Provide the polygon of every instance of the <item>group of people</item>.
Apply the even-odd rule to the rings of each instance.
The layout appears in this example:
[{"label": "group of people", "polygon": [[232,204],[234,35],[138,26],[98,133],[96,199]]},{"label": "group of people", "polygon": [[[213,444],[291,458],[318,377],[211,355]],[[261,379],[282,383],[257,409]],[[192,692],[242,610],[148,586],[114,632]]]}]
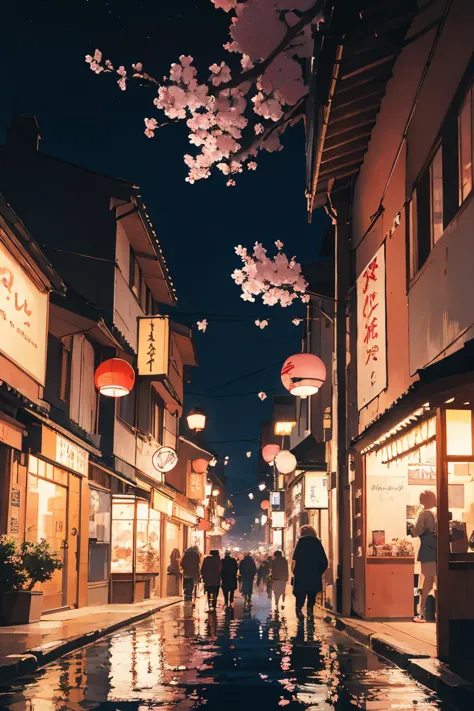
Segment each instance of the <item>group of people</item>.
[{"label": "group of people", "polygon": [[[199,549],[195,546],[187,549],[181,561],[184,583],[183,582],[185,600],[193,600],[201,578],[208,598],[208,608],[211,613],[216,610],[219,592],[222,587],[226,610],[233,606],[235,592],[239,587],[244,600],[244,607],[250,607],[256,575],[258,584],[265,582],[274,595],[276,611],[284,608],[286,590],[290,577],[290,568],[287,560],[278,549],[272,557],[262,561],[258,569],[255,561],[250,552],[245,554],[239,563],[227,550],[222,560],[218,550],[211,550],[201,563]],[[317,594],[322,591],[322,576],[327,568],[328,562],[323,546],[312,526],[303,526],[300,531],[300,537],[294,550],[291,565],[293,593],[295,597],[297,615],[301,617],[303,608],[306,602],[308,616],[312,617]]]}]

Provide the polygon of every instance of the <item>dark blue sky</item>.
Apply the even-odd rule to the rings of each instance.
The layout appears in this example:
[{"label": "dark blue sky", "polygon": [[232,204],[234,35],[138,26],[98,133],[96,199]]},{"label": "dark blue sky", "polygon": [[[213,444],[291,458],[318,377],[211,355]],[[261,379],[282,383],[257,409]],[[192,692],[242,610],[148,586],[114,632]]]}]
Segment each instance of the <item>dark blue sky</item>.
[{"label": "dark blue sky", "polygon": [[[119,0],[27,0],[2,7],[3,32],[0,54],[3,67],[0,109],[0,140],[14,111],[38,116],[42,138],[41,149],[64,159],[112,175],[134,180],[141,187],[178,292],[181,320],[194,321],[206,314],[210,325],[205,335],[196,334],[200,364],[189,390],[207,395],[237,394],[261,390],[282,392],[278,366],[220,389],[213,387],[283,360],[300,349],[301,330],[290,323],[298,311],[244,303],[229,274],[240,264],[233,247],[240,243],[250,247],[257,240],[271,248],[275,239],[281,239],[289,256],[295,255],[302,264],[317,258],[322,217],[317,215],[308,226],[305,207],[305,168],[303,123],[288,131],[284,141],[285,148],[280,154],[261,154],[257,171],[239,175],[236,188],[227,188],[219,174],[192,186],[186,183],[183,154],[189,151],[185,127],[170,125],[159,130],[154,141],[143,136],[143,117],[153,116],[152,93],[137,87],[122,93],[109,77],[95,76],[84,63],[84,55],[98,47],[117,64],[142,61],[151,74],[161,77],[180,54],[191,54],[207,76],[207,66],[226,57],[222,46],[227,40],[228,15],[215,9],[209,0],[137,0],[132,3]],[[260,420],[270,415],[270,396],[264,404],[254,395],[225,398],[188,396],[187,405],[198,403],[209,413],[208,438],[220,456],[231,456],[227,470],[230,491],[254,484],[258,447],[258,441]],[[253,318],[270,318],[270,326],[262,332],[253,324]],[[213,320],[209,314],[235,315],[239,318]],[[217,444],[224,440],[241,440],[237,443]],[[253,451],[249,460],[244,453]]]}]

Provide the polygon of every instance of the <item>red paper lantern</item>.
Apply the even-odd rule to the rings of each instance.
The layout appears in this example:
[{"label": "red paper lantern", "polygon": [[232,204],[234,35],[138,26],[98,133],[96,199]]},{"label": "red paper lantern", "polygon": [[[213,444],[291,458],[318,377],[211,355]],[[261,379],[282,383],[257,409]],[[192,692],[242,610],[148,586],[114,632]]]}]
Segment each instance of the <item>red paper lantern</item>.
[{"label": "red paper lantern", "polygon": [[193,460],[192,465],[194,472],[201,474],[205,472],[207,472],[206,471],[208,467],[208,461],[202,458],[197,458],[199,459]]},{"label": "red paper lantern", "polygon": [[289,357],[285,362],[281,370],[281,379],[284,386],[291,394],[304,398],[317,392],[326,379],[326,368],[323,362],[318,356],[308,353],[301,353]]},{"label": "red paper lantern", "polygon": [[275,459],[280,450],[280,446],[276,444],[270,444],[263,447],[262,452],[262,456],[265,462],[272,463]]},{"label": "red paper lantern", "polygon": [[199,521],[198,526],[198,530],[201,531],[209,531],[211,528],[211,524],[209,520],[201,518]]},{"label": "red paper lantern", "polygon": [[95,372],[94,382],[96,387],[102,395],[116,398],[128,395],[133,388],[135,381],[135,372],[131,365],[126,361],[118,358],[113,358],[105,361],[99,365]]},{"label": "red paper lantern", "polygon": [[261,505],[262,510],[267,510],[270,506],[270,502],[267,500],[263,500],[260,505]]}]

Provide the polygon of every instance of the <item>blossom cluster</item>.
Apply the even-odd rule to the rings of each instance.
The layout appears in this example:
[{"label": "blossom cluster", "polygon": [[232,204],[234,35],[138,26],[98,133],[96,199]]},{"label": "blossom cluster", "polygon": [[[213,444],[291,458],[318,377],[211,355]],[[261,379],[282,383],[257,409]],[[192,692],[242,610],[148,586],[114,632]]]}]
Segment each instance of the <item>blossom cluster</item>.
[{"label": "blossom cluster", "polygon": [[[211,0],[216,8],[232,14],[229,30],[230,40],[223,46],[229,53],[240,55],[240,65],[236,71],[223,61],[211,64],[206,82],[199,81],[193,57],[181,55],[178,63],[172,64],[168,75],[160,82],[144,72],[142,63],[133,64],[130,73],[122,66],[116,68],[108,58],[105,62],[99,49],[85,59],[94,73],[116,73],[118,87],[125,91],[129,78],[142,79],[158,88],[153,103],[171,121],[184,121],[189,129],[189,143],[199,150],[193,155],[185,154],[184,161],[189,170],[186,180],[191,183],[209,177],[214,166],[226,176],[228,186],[236,185],[234,176],[242,172],[244,164],[251,171],[258,167],[255,158],[262,148],[271,152],[281,149],[280,136],[295,117],[295,110],[307,93],[302,71],[302,60],[312,53],[311,27],[321,21],[321,15],[316,12],[321,3],[317,0]],[[144,134],[151,139],[160,125],[157,119],[146,117]],[[305,12],[309,22],[300,21]],[[258,118],[253,128],[249,125],[254,118]],[[274,51],[282,45],[281,51]],[[262,71],[257,70],[261,63]]]},{"label": "blossom cluster", "polygon": [[279,303],[283,307],[289,306],[298,298],[306,304],[309,300],[309,296],[306,292],[308,285],[302,274],[301,265],[295,261],[295,258],[289,259],[282,251],[283,243],[277,239],[275,243],[278,251],[274,258],[267,257],[267,251],[260,243],[256,242],[251,256],[246,248],[240,245],[235,248],[235,252],[241,259],[244,265],[241,269],[234,270],[232,277],[236,284],[242,287],[241,297],[244,301],[255,302],[255,296],[262,296],[262,302],[266,305],[272,306]]}]

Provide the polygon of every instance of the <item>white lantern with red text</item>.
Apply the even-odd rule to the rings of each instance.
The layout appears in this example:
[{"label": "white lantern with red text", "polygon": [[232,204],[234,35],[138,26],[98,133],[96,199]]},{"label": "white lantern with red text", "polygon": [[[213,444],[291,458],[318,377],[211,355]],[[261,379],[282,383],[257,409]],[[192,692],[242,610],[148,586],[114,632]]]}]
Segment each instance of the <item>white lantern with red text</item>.
[{"label": "white lantern with red text", "polygon": [[288,450],[282,450],[275,459],[275,464],[278,471],[282,474],[290,474],[296,469],[297,463],[296,457]]},{"label": "white lantern with red text", "polygon": [[324,382],[326,378],[326,368],[323,362],[318,356],[308,353],[300,353],[289,357],[285,362],[281,370],[281,380],[286,389],[293,395],[305,398],[317,392]]}]

